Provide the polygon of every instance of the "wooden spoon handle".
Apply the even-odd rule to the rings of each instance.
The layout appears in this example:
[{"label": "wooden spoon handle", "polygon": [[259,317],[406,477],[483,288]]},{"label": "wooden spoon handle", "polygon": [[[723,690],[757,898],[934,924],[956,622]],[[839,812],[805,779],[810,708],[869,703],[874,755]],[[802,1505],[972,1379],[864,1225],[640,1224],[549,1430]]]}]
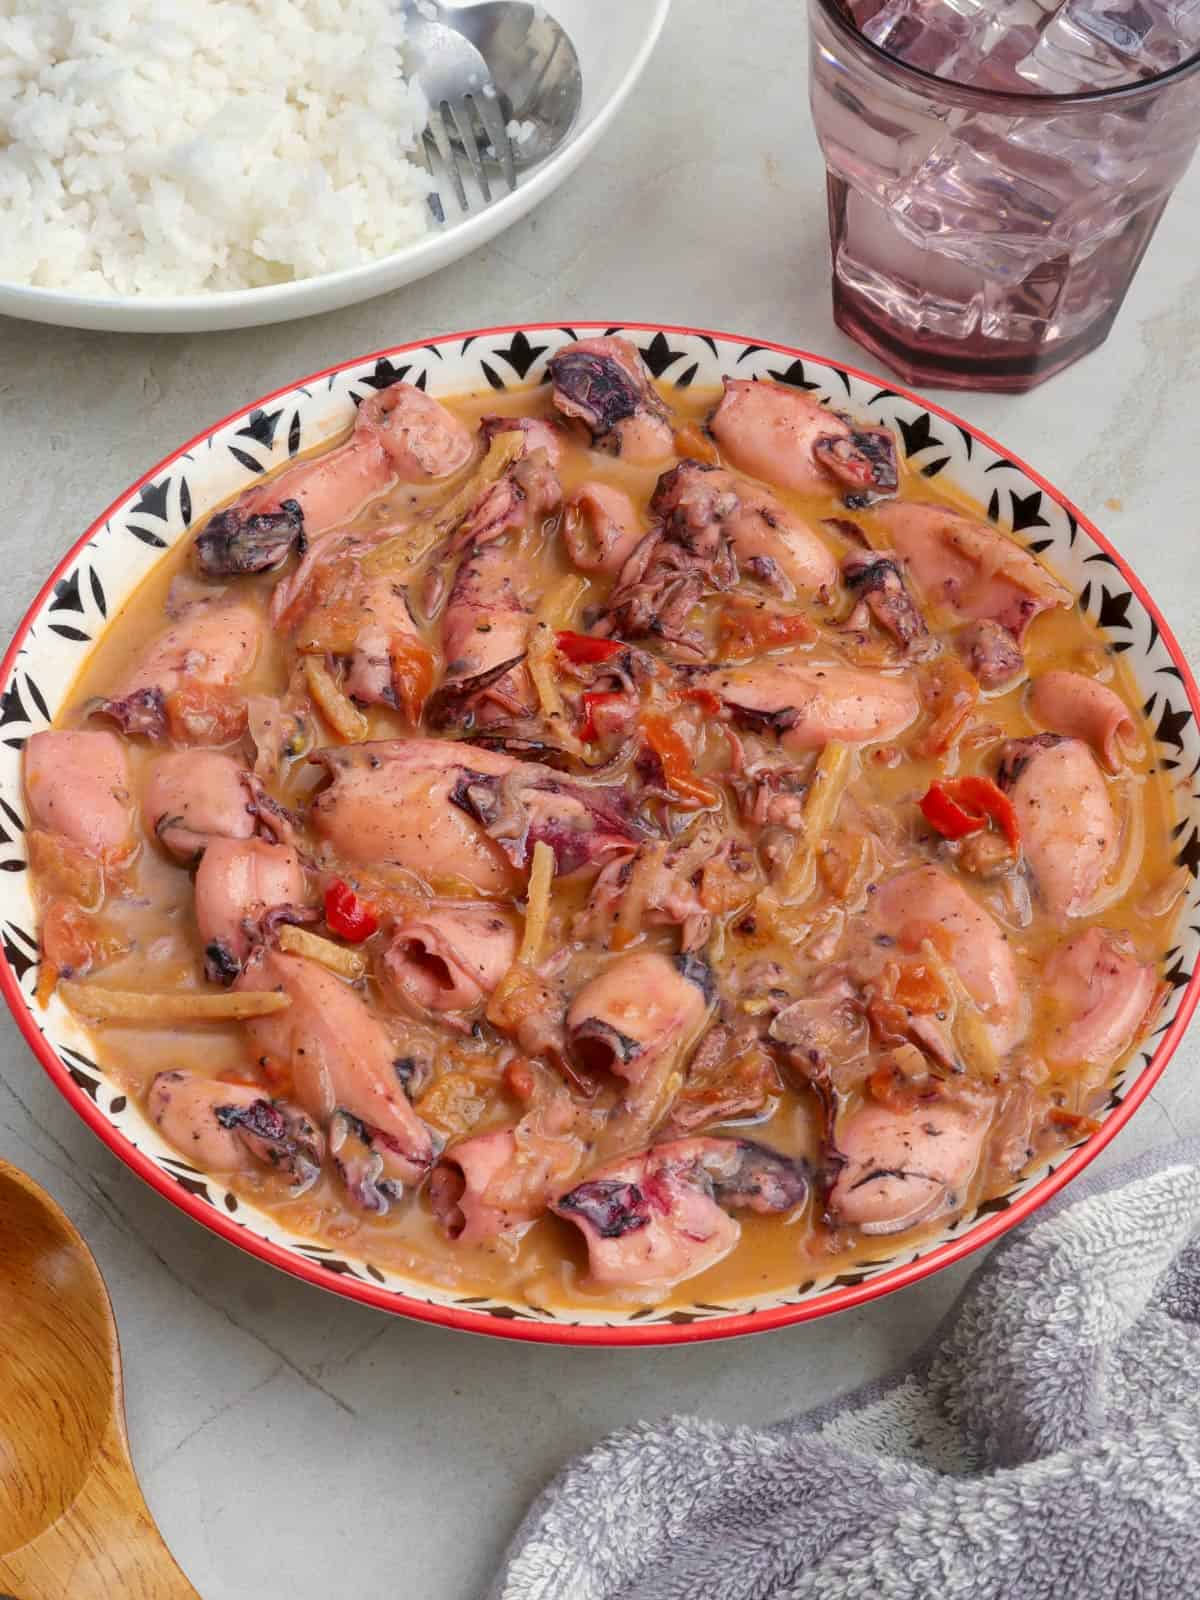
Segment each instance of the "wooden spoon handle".
[{"label": "wooden spoon handle", "polygon": [[117,1422],[111,1425],[77,1498],[56,1522],[22,1548],[0,1556],[0,1600],[104,1600],[200,1600],[175,1562],[150,1516],[125,1452],[123,1430]]}]

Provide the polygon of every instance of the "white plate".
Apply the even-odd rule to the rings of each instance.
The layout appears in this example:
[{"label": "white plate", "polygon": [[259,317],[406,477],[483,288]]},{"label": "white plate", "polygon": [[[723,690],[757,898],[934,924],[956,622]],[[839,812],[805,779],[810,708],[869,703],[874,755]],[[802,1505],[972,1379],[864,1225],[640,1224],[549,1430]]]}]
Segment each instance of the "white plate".
[{"label": "white plate", "polygon": [[463,257],[503,231],[559,186],[576,168],[600,138],[638,80],[666,20],[671,0],[547,0],[546,8],[565,26],[576,48],[583,78],[583,104],[572,134],[553,156],[521,176],[517,190],[475,215],[436,229],[406,248],[361,266],[270,287],[179,296],[94,296],[0,282],[0,314],[55,325],[123,332],[199,332],[248,327],[292,320],[357,303],[415,281]]}]

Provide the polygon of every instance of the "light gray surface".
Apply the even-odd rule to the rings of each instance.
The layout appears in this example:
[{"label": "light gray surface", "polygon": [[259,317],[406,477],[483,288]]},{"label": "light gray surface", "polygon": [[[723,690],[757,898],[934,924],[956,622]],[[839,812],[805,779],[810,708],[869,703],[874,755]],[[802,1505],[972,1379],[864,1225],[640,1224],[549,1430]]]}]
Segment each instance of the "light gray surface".
[{"label": "light gray surface", "polygon": [[[969,1267],[960,1267],[857,1313],[736,1344],[639,1353],[555,1351],[451,1334],[385,1317],[284,1278],[205,1233],[134,1179],[71,1115],[6,1020],[0,1023],[0,1155],[26,1168],[63,1202],[94,1248],[111,1290],[124,1343],[132,1446],[148,1499],[165,1535],[205,1600],[382,1592],[431,1600],[465,1600],[477,1593],[529,1497],[567,1456],[623,1422],[682,1408],[726,1421],[765,1421],[838,1393],[902,1360],[941,1316]],[[527,318],[665,319],[771,337],[870,365],[830,324],[822,172],[806,109],[804,26],[797,0],[678,0],[662,44],[618,126],[573,183],[495,244],[435,279],[337,315],[244,334],[133,339],[0,322],[0,507],[7,581],[0,596],[0,631],[8,634],[58,554],[136,475],[200,427],[256,395],[329,362],[423,334]],[[1193,659],[1200,659],[1200,273],[1194,253],[1200,172],[1195,169],[1167,212],[1113,337],[1093,358],[1026,398],[943,397],[1042,470],[1094,516],[1131,558]],[[1179,1051],[1163,1083],[1104,1159],[1113,1160],[1200,1127],[1200,1033]]]}]

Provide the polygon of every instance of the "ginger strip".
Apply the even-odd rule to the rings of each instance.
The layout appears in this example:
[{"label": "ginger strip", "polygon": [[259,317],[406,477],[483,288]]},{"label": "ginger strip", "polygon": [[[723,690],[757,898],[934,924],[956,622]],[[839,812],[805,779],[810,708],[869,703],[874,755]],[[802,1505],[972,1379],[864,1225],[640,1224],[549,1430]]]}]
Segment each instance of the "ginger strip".
[{"label": "ginger strip", "polygon": [[360,742],[366,739],[368,731],[368,720],[343,691],[323,659],[307,655],[304,659],[304,672],[308,691],[327,723],[344,742]]},{"label": "ginger strip", "polygon": [[555,865],[554,851],[543,840],[534,844],[527,896],[524,932],[515,960],[491,996],[486,1013],[488,1020],[502,1031],[516,1033],[523,1015],[545,1011],[546,985],[535,969],[542,952],[548,920]]},{"label": "ginger strip", "polygon": [[579,602],[587,590],[587,581],[578,575],[566,576],[549,592],[531,632],[527,657],[527,665],[545,717],[558,725],[558,733],[567,744],[578,752],[578,743],[565,725],[563,701],[558,683],[555,637],[556,632],[569,627]]},{"label": "ginger strip", "polygon": [[125,991],[100,987],[85,982],[61,980],[58,990],[70,1010],[90,1022],[168,1023],[198,1021],[231,1021],[272,1014],[291,1006],[290,996],[274,990],[213,993],[203,991],[170,993]]},{"label": "ginger strip", "polygon": [[835,741],[826,745],[818,759],[805,796],[802,834],[776,888],[777,897],[783,902],[808,897],[815,883],[814,866],[815,854],[831,827],[855,767],[854,749],[846,744]]},{"label": "ginger strip", "polygon": [[804,808],[804,839],[806,847],[813,850],[822,842],[834,819],[854,769],[854,752],[851,746],[835,741],[826,745],[819,757],[805,797]]},{"label": "ginger strip", "polygon": [[535,968],[540,958],[548,920],[551,891],[555,868],[555,857],[552,848],[542,840],[534,844],[528,891],[524,932],[516,963],[518,967]]},{"label": "ginger strip", "polygon": [[367,964],[363,953],[341,945],[293,924],[284,924],[279,931],[278,941],[280,949],[287,953],[312,960],[338,976],[352,982],[360,979],[366,974]]},{"label": "ginger strip", "polygon": [[953,1002],[952,1034],[964,1064],[975,1076],[986,1081],[992,1080],[998,1069],[997,1052],[982,1009],[966,989],[954,966],[945,958],[932,939],[924,939],[920,947],[920,958],[934,975]]}]

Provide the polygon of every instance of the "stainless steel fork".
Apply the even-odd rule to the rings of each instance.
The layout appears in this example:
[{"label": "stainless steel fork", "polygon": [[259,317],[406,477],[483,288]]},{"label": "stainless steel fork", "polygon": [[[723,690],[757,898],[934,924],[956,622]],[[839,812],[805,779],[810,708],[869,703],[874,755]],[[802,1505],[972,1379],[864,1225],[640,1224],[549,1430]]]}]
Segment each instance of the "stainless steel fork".
[{"label": "stainless steel fork", "polygon": [[[429,0],[410,0],[405,9],[407,19],[404,52],[408,77],[420,85],[429,104],[429,121],[422,138],[422,154],[437,190],[430,198],[430,206],[438,222],[447,221],[447,191],[466,216],[492,203],[494,185],[501,183],[511,192],[516,186],[515,163],[500,94],[486,60],[473,43],[446,21],[444,12]],[[465,180],[459,152],[465,157],[471,182]]]}]

